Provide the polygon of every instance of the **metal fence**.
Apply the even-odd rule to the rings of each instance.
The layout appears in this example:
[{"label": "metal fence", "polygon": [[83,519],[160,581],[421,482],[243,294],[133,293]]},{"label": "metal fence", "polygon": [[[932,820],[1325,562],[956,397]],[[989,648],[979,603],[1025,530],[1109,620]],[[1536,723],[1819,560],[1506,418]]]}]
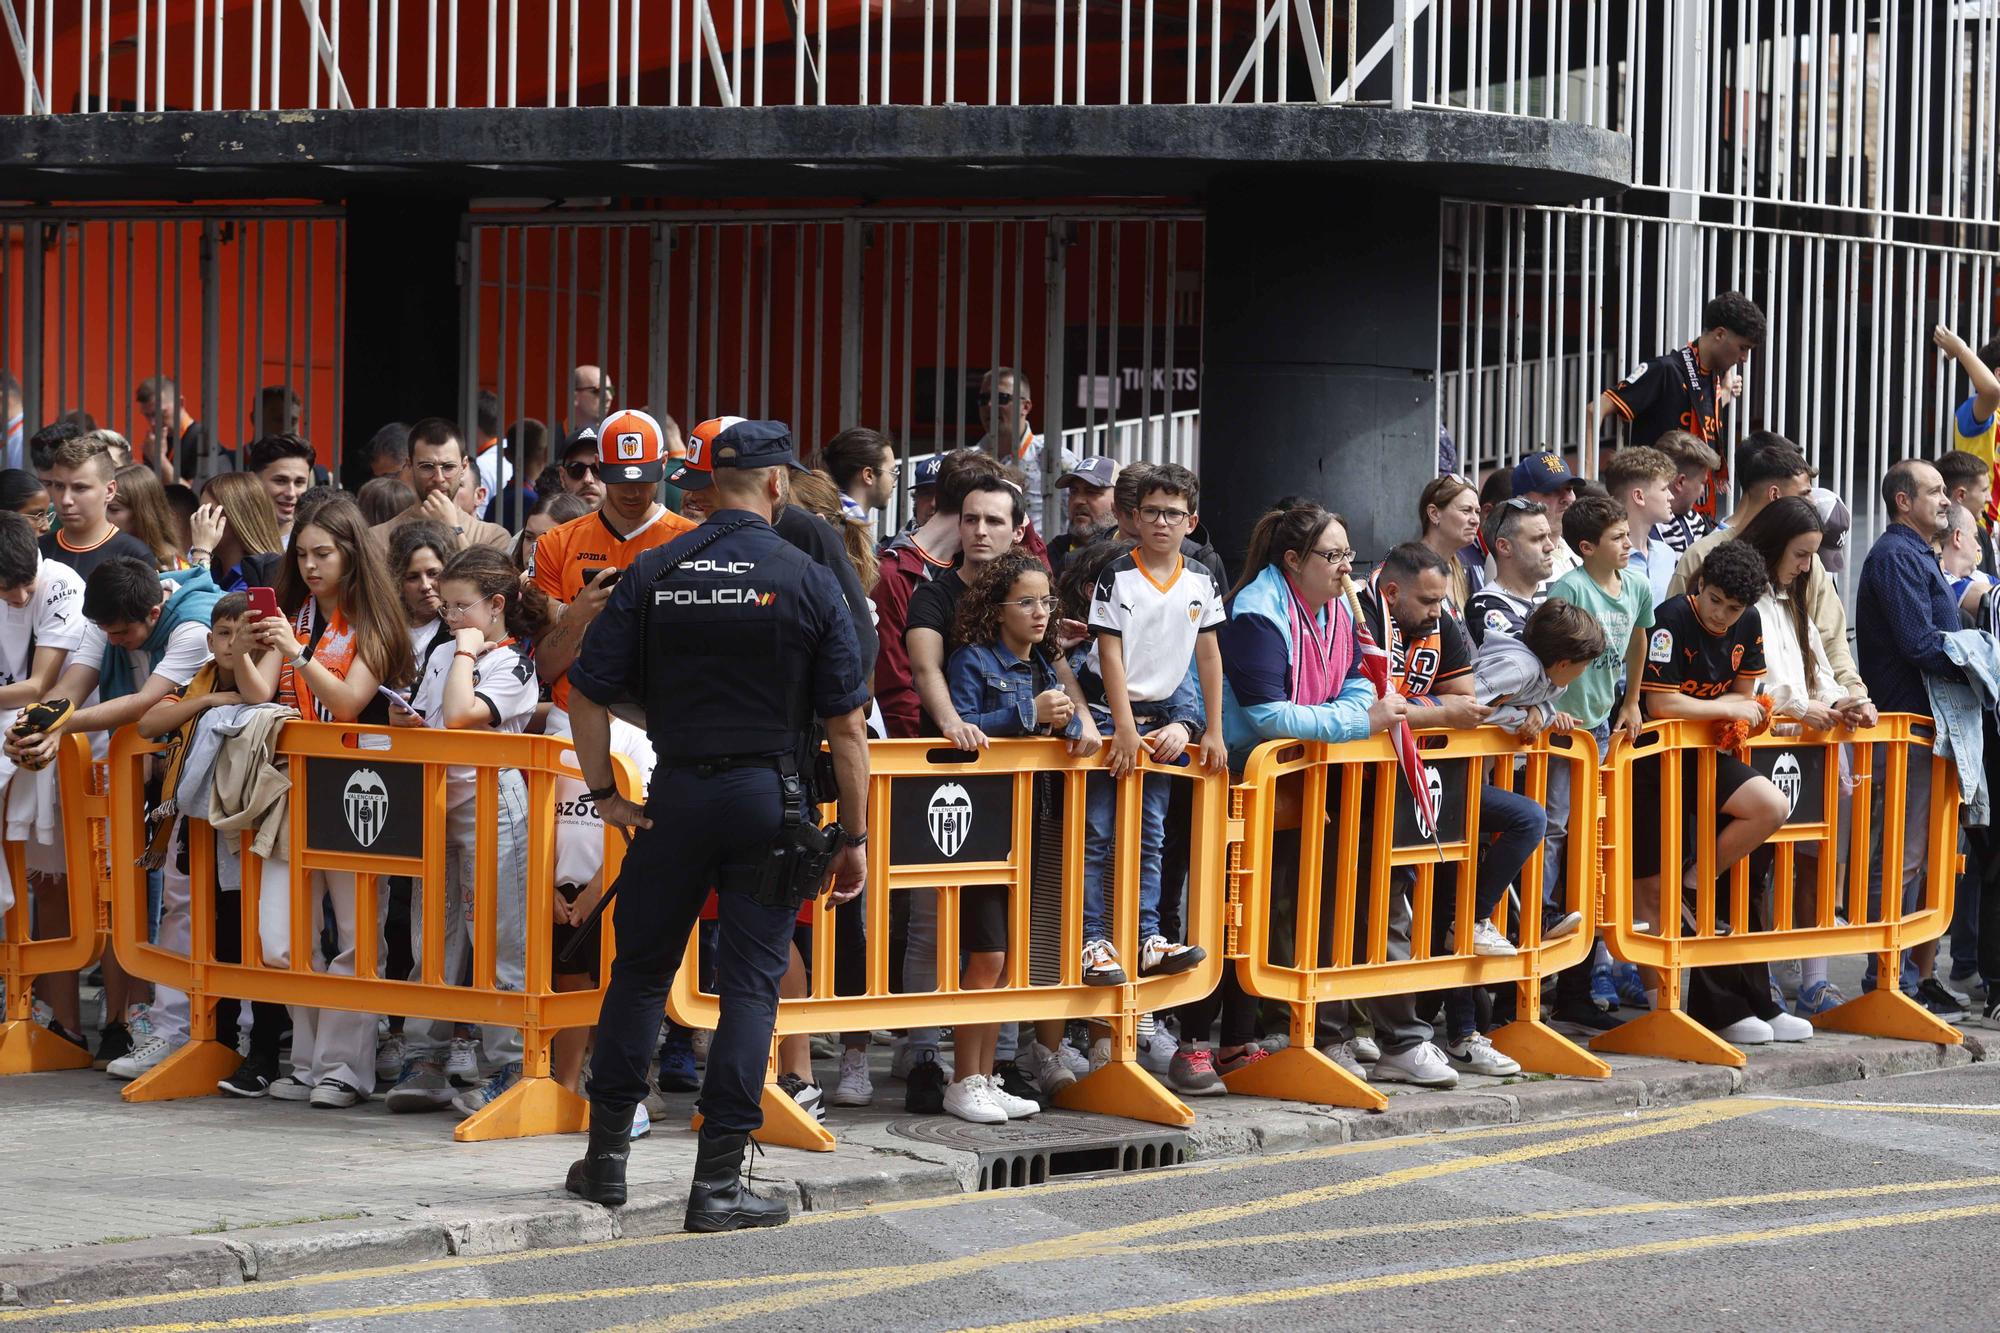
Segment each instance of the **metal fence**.
[{"label": "metal fence", "polygon": [[986,434],[977,399],[982,377],[991,367],[1014,367],[1032,390],[1035,429],[1134,461],[1195,458],[1200,357],[1200,222],[1185,211],[994,211],[952,213],[683,212],[471,214],[463,395],[466,418],[480,389],[497,394],[500,420],[567,424],[571,368],[598,365],[613,381],[619,402],[669,411],[684,425],[724,413],[785,419],[809,451],[849,424],[873,425],[894,440],[905,458],[976,443]]},{"label": "metal fence", "polygon": [[159,456],[149,444],[154,428],[135,400],[140,383],[157,377],[173,381],[180,403],[205,426],[211,442],[232,449],[271,429],[294,429],[319,446],[323,457],[336,457],[341,428],[343,225],[338,209],[207,209],[0,210],[0,371],[19,381],[23,422],[43,424],[80,411],[127,436],[147,462]]},{"label": "metal fence", "polygon": [[1882,529],[1875,483],[1893,460],[1950,448],[1949,414],[1968,389],[1962,371],[1931,344],[1932,327],[1945,323],[1975,347],[1994,334],[1996,261],[2000,261],[1993,76],[2000,67],[2000,4],[1805,4],[1635,3],[1621,35],[1586,42],[1586,50],[1619,54],[1608,79],[1589,77],[1590,61],[1567,72],[1570,101],[1516,73],[1424,88],[1441,103],[1491,109],[1576,115],[1578,86],[1634,135],[1638,189],[1575,209],[1446,202],[1443,218],[1440,422],[1456,437],[1468,472],[1554,447],[1594,469],[1597,443],[1586,434],[1585,415],[1597,395],[1638,364],[1697,335],[1703,302],[1720,290],[1744,290],[1768,312],[1771,333],[1744,369],[1747,397],[1722,415],[1725,464],[1747,431],[1766,427],[1796,440],[1853,510],[1861,547]]},{"label": "metal fence", "polygon": [[[1452,40],[1459,21],[1425,0],[968,0],[450,0],[0,0],[14,59],[0,69],[0,105],[44,112],[356,108],[895,104],[1130,104],[1449,99],[1462,75],[1482,82],[1470,106],[1520,98],[1488,90],[1490,79],[1531,91],[1553,46],[1529,35],[1555,7],[1604,64],[1618,7],[1603,0],[1473,4],[1469,39]],[[1605,102],[1595,91],[1577,99],[1579,112]]]}]

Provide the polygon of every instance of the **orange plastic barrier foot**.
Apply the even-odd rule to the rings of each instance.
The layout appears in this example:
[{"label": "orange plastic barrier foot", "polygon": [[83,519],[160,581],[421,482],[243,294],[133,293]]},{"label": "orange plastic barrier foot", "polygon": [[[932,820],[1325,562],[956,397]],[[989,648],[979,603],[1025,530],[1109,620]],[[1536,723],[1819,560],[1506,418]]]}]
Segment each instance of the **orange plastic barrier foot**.
[{"label": "orange plastic barrier foot", "polygon": [[1194,1113],[1147,1070],[1132,1062],[1114,1060],[1057,1093],[1056,1104],[1063,1109],[1087,1111],[1173,1126],[1185,1127],[1194,1124]]},{"label": "orange plastic barrier foot", "polygon": [[1608,1078],[1611,1072],[1609,1065],[1539,1020],[1517,1020],[1492,1033],[1490,1039],[1497,1050],[1517,1061],[1525,1071],[1584,1078]]},{"label": "orange plastic barrier foot", "polygon": [[[831,1132],[774,1083],[766,1083],[760,1103],[765,1123],[751,1135],[758,1143],[769,1146],[784,1146],[807,1151],[832,1152],[838,1145]],[[699,1132],[704,1118],[697,1112],[690,1120],[690,1129]]]},{"label": "orange plastic barrier foot", "polygon": [[243,1058],[237,1050],[220,1042],[189,1040],[146,1074],[123,1085],[121,1095],[127,1102],[151,1102],[219,1095],[218,1081],[236,1071]]},{"label": "orange plastic barrier foot", "polygon": [[1820,1029],[1944,1045],[1959,1045],[1964,1039],[1958,1030],[1934,1016],[1898,989],[1892,987],[1868,992],[1810,1020]]},{"label": "orange plastic barrier foot", "polygon": [[0,1076],[84,1068],[89,1068],[93,1062],[90,1053],[28,1018],[0,1025]]},{"label": "orange plastic barrier foot", "polygon": [[1243,1068],[1222,1077],[1230,1093],[1353,1108],[1376,1112],[1386,1109],[1387,1098],[1364,1081],[1354,1078],[1316,1048],[1287,1046]]},{"label": "orange plastic barrier foot", "polygon": [[1590,1044],[1592,1051],[1652,1056],[1683,1061],[1741,1068],[1747,1061],[1743,1053],[1679,1010],[1660,1010],[1630,1021],[1593,1039]]},{"label": "orange plastic barrier foot", "polygon": [[452,1135],[457,1142],[479,1142],[542,1135],[583,1132],[588,1128],[589,1102],[552,1078],[527,1078],[516,1083],[498,1098],[457,1124]]}]

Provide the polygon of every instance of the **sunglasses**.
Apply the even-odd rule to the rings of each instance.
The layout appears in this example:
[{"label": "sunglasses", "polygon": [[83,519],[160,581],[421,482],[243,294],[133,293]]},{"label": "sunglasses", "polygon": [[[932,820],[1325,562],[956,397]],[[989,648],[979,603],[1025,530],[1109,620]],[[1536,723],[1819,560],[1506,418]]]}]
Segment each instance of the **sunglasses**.
[{"label": "sunglasses", "polygon": [[996,403],[1001,406],[1011,405],[1015,400],[1015,395],[1007,392],[983,392],[979,394],[978,401],[983,404],[991,405]]},{"label": "sunglasses", "polygon": [[588,477],[595,478],[601,476],[601,464],[589,461],[574,461],[563,464],[564,470],[569,479],[573,481],[581,481]]}]

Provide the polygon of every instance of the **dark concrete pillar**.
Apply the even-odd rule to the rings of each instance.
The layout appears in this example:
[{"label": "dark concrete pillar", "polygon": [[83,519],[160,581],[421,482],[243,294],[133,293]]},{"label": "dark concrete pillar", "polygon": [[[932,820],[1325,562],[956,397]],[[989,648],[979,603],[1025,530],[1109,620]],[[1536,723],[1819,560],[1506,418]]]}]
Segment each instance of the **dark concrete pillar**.
[{"label": "dark concrete pillar", "polygon": [[1344,514],[1359,561],[1374,562],[1392,545],[1417,537],[1416,496],[1436,471],[1435,366],[1439,313],[1439,197],[1368,180],[1303,182],[1295,175],[1260,175],[1221,183],[1209,193],[1206,235],[1201,448],[1204,522],[1236,573],[1256,518],[1275,497],[1300,493]]},{"label": "dark concrete pillar", "polygon": [[343,484],[355,488],[370,475],[360,454],[374,431],[387,422],[435,415],[455,419],[460,415],[459,365],[461,346],[458,241],[464,200],[407,194],[360,194],[349,198],[345,235],[345,368],[343,392]]}]

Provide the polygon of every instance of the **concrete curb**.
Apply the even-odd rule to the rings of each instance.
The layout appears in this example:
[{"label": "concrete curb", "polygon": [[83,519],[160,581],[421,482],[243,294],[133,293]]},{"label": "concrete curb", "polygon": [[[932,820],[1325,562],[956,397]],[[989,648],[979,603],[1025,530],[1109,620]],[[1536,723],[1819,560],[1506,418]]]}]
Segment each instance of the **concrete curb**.
[{"label": "concrete curb", "polygon": [[[314,1274],[601,1242],[679,1231],[687,1195],[682,1187],[635,1186],[631,1202],[614,1213],[551,1191],[439,1209],[212,1235],[169,1237],[0,1256],[0,1306],[42,1306],[284,1279]],[[1611,1079],[1470,1079],[1458,1092],[1391,1091],[1389,1108],[1380,1113],[1244,1098],[1208,1100],[1187,1139],[1191,1159],[1270,1155],[1323,1145],[1498,1125],[1537,1123],[1580,1114],[1658,1107],[1741,1094],[1764,1093],[1958,1067],[1987,1059],[1980,1033],[1968,1032],[1963,1047],[1853,1040],[1812,1049],[1759,1053],[1743,1071],[1616,1058]],[[795,1180],[776,1162],[767,1189],[802,1212],[962,1193],[971,1183],[970,1154],[933,1149],[959,1161],[934,1161],[907,1151],[886,1151],[856,1142],[847,1164],[837,1155],[804,1163]]]}]

